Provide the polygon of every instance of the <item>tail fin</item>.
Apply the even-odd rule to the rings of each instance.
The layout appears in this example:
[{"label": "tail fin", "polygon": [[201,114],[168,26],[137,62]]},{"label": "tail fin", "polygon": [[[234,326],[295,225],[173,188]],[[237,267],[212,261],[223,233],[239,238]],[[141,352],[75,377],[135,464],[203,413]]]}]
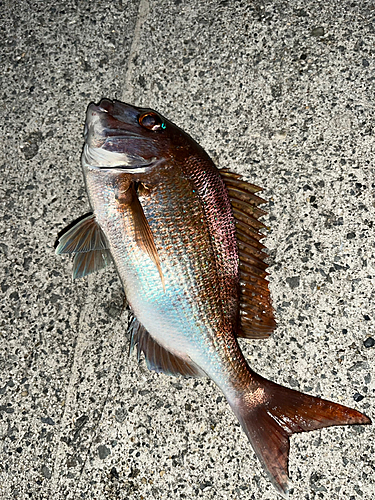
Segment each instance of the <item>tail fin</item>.
[{"label": "tail fin", "polygon": [[259,385],[258,389],[246,392],[236,405],[231,405],[255,451],[276,489],[286,499],[288,494],[288,470],[289,436],[295,433],[312,430],[335,425],[358,424],[370,424],[371,420],[360,412],[338,404],[283,387],[254,374]]}]

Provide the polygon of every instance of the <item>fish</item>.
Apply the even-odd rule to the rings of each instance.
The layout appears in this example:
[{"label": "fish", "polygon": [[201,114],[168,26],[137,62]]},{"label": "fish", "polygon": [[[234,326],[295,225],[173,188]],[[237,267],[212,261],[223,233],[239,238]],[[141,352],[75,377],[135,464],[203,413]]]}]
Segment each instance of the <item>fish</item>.
[{"label": "fish", "polygon": [[88,195],[92,211],[62,232],[57,242],[56,253],[73,255],[73,278],[84,277],[113,263],[117,269],[132,316],[129,328],[131,353],[135,348],[138,360],[144,356],[148,368],[158,373],[187,377],[209,377],[223,393],[277,492],[286,499],[290,486],[288,473],[289,439],[292,434],[335,425],[371,424],[370,418],[354,409],[284,387],[262,377],[250,368],[241,350],[238,339],[267,339],[277,327],[267,279],[266,249],[262,242],[264,225],[260,219],[266,212],[259,207],[265,202],[259,195],[260,189],[229,169],[218,169],[204,149],[183,130],[154,110],[130,105],[117,100],[103,99],[98,104],[90,103],[87,109],[81,162]]}]

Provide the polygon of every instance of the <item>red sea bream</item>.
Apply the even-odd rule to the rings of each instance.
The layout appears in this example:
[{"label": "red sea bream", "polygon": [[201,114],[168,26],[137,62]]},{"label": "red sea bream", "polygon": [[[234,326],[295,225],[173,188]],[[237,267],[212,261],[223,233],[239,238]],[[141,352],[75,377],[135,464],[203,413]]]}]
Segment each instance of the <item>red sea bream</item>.
[{"label": "red sea bream", "polygon": [[134,317],[131,323],[131,346],[144,355],[149,369],[168,374],[211,378],[224,394],[270,478],[279,493],[285,496],[288,490],[288,469],[289,435],[334,425],[371,423],[369,418],[355,410],[280,386],[257,375],[248,365],[238,344],[238,337],[265,338],[271,334],[275,325],[268,287],[264,249],[259,218],[264,212],[258,207],[264,201],[256,194],[260,189],[227,170],[218,170],[203,149],[185,132],[153,110],[134,107],[120,102],[103,99],[98,105],[90,104],[87,111],[82,165],[92,212],[67,231],[60,238],[56,253],[74,253],[73,277],[82,277],[105,266],[113,260],[119,274]]}]

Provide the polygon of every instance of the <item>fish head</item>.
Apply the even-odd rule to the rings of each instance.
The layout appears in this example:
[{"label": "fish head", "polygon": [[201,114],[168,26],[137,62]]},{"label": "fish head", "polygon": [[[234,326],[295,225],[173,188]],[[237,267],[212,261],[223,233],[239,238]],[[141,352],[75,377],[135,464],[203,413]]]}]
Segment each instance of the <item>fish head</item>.
[{"label": "fish head", "polygon": [[89,168],[120,171],[124,173],[147,173],[157,166],[165,164],[171,165],[175,161],[183,161],[191,155],[206,155],[201,147],[187,134],[171,122],[152,109],[135,107],[115,100],[103,99],[97,104],[91,103],[87,110],[85,128],[85,143],[82,158],[83,168]]}]

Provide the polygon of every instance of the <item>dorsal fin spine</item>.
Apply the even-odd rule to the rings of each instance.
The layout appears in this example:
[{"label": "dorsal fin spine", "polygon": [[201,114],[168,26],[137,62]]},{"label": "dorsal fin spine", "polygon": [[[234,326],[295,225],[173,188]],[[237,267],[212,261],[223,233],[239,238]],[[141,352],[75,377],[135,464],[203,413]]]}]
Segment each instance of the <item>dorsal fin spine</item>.
[{"label": "dorsal fin spine", "polygon": [[266,270],[268,266],[264,261],[267,255],[264,251],[265,247],[260,241],[265,235],[259,231],[266,227],[258,218],[267,213],[257,206],[266,202],[254,193],[261,192],[261,188],[242,180],[241,176],[226,169],[220,170],[223,180],[226,185],[231,203],[236,226],[236,232],[239,256],[240,302],[240,322],[238,336],[249,338],[266,338],[276,327],[269,291]]}]

